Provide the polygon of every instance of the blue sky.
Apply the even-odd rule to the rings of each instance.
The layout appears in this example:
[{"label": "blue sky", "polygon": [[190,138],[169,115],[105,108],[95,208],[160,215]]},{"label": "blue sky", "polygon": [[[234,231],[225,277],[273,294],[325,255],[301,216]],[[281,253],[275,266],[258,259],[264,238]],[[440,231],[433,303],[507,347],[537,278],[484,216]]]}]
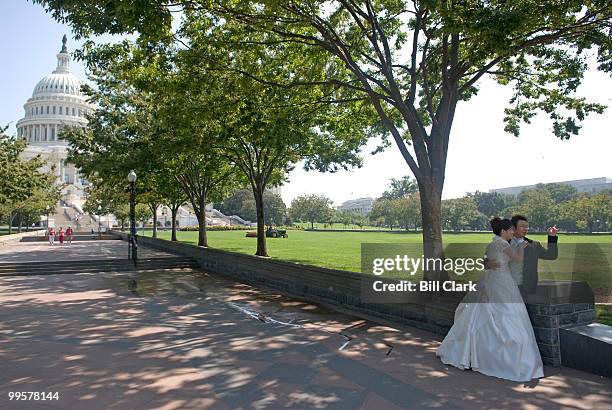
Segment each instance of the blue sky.
[{"label": "blue sky", "polygon": [[[607,176],[612,178],[612,167],[609,157],[612,150],[612,109],[608,108],[603,115],[592,115],[584,123],[580,135],[568,141],[560,141],[552,135],[550,122],[540,115],[531,125],[523,127],[520,138],[513,137],[503,132],[503,112],[511,90],[490,82],[483,82],[478,96],[458,106],[449,148],[444,198],[458,197],[469,191],[566,180]],[[23,116],[23,105],[30,96],[37,82],[55,68],[57,55],[61,47],[61,38],[65,33],[69,36],[68,47],[71,52],[81,44],[72,39],[70,28],[53,20],[40,6],[21,0],[3,1],[0,17],[0,54],[2,58],[0,65],[0,125],[12,122],[9,132],[15,133],[14,123]],[[290,175],[290,182],[282,188],[283,199],[288,203],[298,195],[305,193],[325,193],[337,204],[347,199],[366,196],[378,196],[384,191],[389,180],[411,173],[395,146],[385,152],[371,157],[365,148],[364,166],[360,169],[329,174],[306,172],[298,167]],[[579,94],[606,105],[612,105],[612,79],[606,74],[593,71],[588,73]],[[82,64],[72,61],[73,72],[82,80],[86,78]]]},{"label": "blue sky", "polygon": [[[56,68],[56,54],[61,50],[61,38],[65,33],[70,37],[70,28],[58,23],[45,13],[42,7],[22,0],[3,1],[0,17],[0,53],[3,61],[0,65],[0,76],[2,95],[0,99],[0,124],[4,125],[12,121],[10,132],[15,133],[14,123],[23,116],[23,105],[30,96],[37,82]],[[76,75],[81,79],[85,78],[83,66],[73,61],[71,66]],[[73,39],[69,38],[68,46],[71,51],[75,49],[77,45]]]}]

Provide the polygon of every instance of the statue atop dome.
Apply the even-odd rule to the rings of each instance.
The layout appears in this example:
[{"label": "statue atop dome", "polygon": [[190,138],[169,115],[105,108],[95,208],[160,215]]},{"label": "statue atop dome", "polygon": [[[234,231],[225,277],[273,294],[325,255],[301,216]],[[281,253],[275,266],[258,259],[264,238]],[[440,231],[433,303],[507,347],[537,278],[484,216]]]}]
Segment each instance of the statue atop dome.
[{"label": "statue atop dome", "polygon": [[64,34],[62,40],[62,48],[60,52],[63,53],[67,53],[67,48],[66,46],[67,42],[67,38],[66,34]]}]

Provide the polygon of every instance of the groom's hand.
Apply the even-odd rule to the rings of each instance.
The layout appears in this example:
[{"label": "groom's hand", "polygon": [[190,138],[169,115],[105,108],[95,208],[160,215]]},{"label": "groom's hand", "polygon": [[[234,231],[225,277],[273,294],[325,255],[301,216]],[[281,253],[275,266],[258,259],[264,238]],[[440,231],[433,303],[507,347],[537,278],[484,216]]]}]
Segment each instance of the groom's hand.
[{"label": "groom's hand", "polygon": [[553,236],[557,236],[558,230],[559,230],[556,226],[549,227],[547,231],[548,235]]}]

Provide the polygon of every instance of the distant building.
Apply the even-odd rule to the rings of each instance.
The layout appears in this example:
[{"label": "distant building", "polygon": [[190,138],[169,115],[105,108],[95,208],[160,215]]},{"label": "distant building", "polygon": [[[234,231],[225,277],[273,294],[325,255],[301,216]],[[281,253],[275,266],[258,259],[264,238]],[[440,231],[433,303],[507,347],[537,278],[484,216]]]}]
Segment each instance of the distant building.
[{"label": "distant building", "polygon": [[365,198],[360,198],[346,201],[340,205],[337,209],[344,212],[354,212],[359,214],[365,217],[372,209],[374,199],[370,197],[363,197]]},{"label": "distant building", "polygon": [[[578,193],[585,193],[594,194],[607,189],[612,189],[612,178],[602,177],[596,178],[575,180],[555,182],[553,183],[569,185],[577,189]],[[516,195],[520,194],[524,190],[535,188],[537,185],[528,185],[524,186],[520,186],[492,189],[488,192],[494,192],[503,194]]]}]

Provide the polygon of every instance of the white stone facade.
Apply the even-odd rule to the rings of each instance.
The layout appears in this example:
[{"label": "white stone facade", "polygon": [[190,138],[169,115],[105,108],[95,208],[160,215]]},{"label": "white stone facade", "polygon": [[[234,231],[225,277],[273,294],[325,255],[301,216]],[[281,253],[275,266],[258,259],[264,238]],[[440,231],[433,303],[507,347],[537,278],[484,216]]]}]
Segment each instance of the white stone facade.
[{"label": "white stone facade", "polygon": [[371,212],[374,203],[374,199],[370,197],[364,197],[366,198],[361,198],[349,200],[342,203],[337,209],[344,212],[352,212],[357,213],[365,217]]},{"label": "white stone facade", "polygon": [[52,73],[41,79],[35,87],[32,96],[24,105],[25,116],[16,123],[18,137],[28,142],[28,146],[22,156],[26,159],[32,158],[38,155],[46,162],[45,170],[50,170],[54,165],[57,178],[57,182],[66,184],[62,191],[64,201],[71,205],[83,206],[84,198],[84,189],[88,183],[79,174],[78,170],[72,165],[66,163],[68,143],[59,138],[60,130],[64,127],[78,126],[82,127],[87,125],[86,115],[95,108],[86,101],[86,97],[81,91],[81,82],[70,70],[70,56],[66,47],[66,39],[64,35],[62,48],[57,57],[57,67]]}]

